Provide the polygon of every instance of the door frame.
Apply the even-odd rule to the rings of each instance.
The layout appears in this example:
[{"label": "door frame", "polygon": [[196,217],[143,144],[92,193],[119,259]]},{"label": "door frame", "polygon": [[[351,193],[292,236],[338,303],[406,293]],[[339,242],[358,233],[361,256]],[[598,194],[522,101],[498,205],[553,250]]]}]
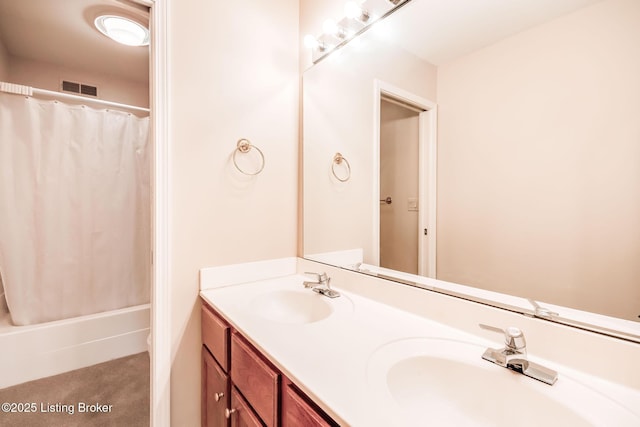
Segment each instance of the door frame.
[{"label": "door frame", "polygon": [[[381,100],[384,95],[424,110],[419,116],[419,209],[418,232],[420,237],[418,241],[418,274],[432,278],[436,278],[436,236],[437,166],[437,107],[436,103],[413,93],[378,79],[374,79],[373,138],[373,173],[372,179],[373,189],[372,220],[372,256],[374,265],[380,266],[380,209],[379,204],[380,196],[380,126]],[[424,230],[428,230],[428,234],[424,236]],[[429,256],[424,256],[425,251]]]},{"label": "door frame", "polygon": [[150,54],[150,120],[153,145],[151,226],[152,230],[152,255],[151,305],[150,388],[150,426],[161,427],[170,426],[171,323],[169,298],[170,290],[170,199],[170,167],[168,131],[168,85],[167,72],[168,66],[167,43],[167,0],[131,0],[134,2],[149,8]]}]

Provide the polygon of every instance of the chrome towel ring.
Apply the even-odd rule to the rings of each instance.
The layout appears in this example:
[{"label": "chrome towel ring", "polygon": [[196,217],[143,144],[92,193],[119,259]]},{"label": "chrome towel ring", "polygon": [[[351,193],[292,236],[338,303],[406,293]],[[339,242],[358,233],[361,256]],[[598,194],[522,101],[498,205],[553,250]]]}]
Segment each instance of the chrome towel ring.
[{"label": "chrome towel ring", "polygon": [[[333,157],[333,161],[331,166],[331,170],[334,177],[341,182],[345,182],[349,180],[351,176],[351,170],[350,165],[348,161],[341,153],[337,152]],[[341,177],[337,174],[335,169],[336,165],[341,165],[343,162],[346,167],[346,175]]]},{"label": "chrome towel ring", "polygon": [[[264,169],[265,163],[265,158],[263,152],[259,148],[254,145],[248,140],[243,138],[237,141],[237,148],[235,149],[232,157],[233,163],[237,170],[246,175],[253,176],[258,174]],[[237,161],[237,157],[238,153],[247,154],[254,148],[260,156],[260,165],[258,169],[253,172],[249,172],[243,169],[238,165]]]}]

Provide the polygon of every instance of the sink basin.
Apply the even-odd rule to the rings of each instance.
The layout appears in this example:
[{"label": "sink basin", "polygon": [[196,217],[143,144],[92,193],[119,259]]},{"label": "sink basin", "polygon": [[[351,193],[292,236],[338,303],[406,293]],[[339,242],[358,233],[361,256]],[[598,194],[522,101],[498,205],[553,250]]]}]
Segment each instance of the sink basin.
[{"label": "sink basin", "polygon": [[600,392],[581,381],[560,373],[557,383],[551,386],[483,360],[481,356],[486,347],[467,342],[435,338],[415,338],[396,341],[380,348],[372,355],[367,367],[368,380],[381,403],[385,401],[395,415],[401,419],[397,425],[492,426],[531,426],[550,425],[583,426],[599,425],[640,426],[640,416],[614,400],[608,393]]},{"label": "sink basin", "polygon": [[255,297],[250,303],[249,310],[255,315],[271,321],[285,323],[310,323],[319,321],[325,319],[332,314],[333,309],[325,297],[309,290],[278,290],[262,294]]}]

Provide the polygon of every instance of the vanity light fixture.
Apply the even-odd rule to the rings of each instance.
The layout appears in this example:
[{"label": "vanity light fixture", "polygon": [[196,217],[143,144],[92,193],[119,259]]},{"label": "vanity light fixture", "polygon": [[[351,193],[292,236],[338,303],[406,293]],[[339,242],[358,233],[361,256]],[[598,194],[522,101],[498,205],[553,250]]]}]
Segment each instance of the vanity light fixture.
[{"label": "vanity light fixture", "polygon": [[411,0],[353,0],[346,3],[344,9],[345,16],[337,22],[331,19],[325,20],[322,27],[323,32],[320,36],[308,35],[304,36],[304,45],[312,51],[312,61],[315,63],[330,53],[340,48],[356,36],[365,31],[380,18],[384,17],[395,9],[410,2]]},{"label": "vanity light fixture", "polygon": [[132,46],[145,46],[149,45],[149,29],[137,22],[125,17],[113,15],[100,15],[95,19],[94,24],[97,29],[104,35],[121,44]]}]

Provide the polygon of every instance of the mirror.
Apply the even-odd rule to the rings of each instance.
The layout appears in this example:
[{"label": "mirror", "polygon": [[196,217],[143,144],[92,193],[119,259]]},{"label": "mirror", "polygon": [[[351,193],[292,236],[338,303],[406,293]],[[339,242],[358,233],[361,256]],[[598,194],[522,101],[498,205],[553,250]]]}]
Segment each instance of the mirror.
[{"label": "mirror", "polygon": [[[538,305],[540,317],[550,317],[540,306],[549,308],[555,321],[596,323],[601,320],[610,329],[631,330],[625,337],[640,341],[640,102],[640,3],[633,0],[504,1],[464,1],[412,0],[364,33],[306,70],[303,77],[304,254],[306,258],[443,291],[530,314]],[[386,148],[385,135],[408,120],[421,146],[404,160],[397,159],[407,138],[392,138],[393,154]],[[413,216],[407,240],[397,232],[396,247],[386,247],[385,218],[393,208],[395,215]],[[401,181],[403,172],[417,168],[411,181],[401,183],[400,188],[414,186],[409,194],[385,189],[385,163],[396,161],[401,166],[391,174],[391,181]],[[348,161],[348,166],[333,162],[336,152]],[[389,264],[387,252],[401,261]],[[416,252],[419,260],[403,265]]]}]

